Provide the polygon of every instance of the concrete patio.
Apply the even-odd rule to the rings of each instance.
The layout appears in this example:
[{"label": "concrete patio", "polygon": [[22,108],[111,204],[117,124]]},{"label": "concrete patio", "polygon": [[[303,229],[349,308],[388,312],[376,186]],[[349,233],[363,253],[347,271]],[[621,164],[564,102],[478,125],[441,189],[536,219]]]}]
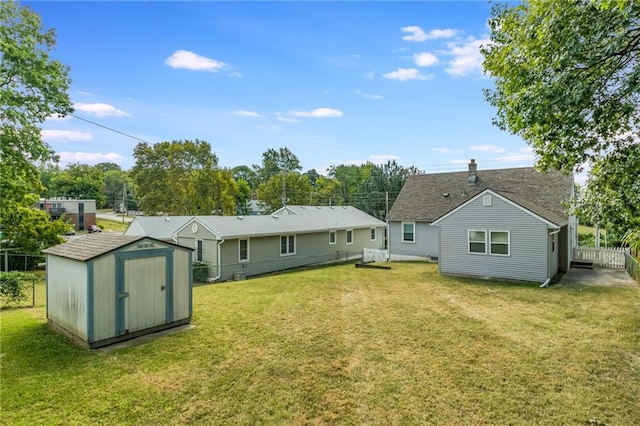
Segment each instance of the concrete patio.
[{"label": "concrete patio", "polygon": [[628,274],[624,269],[614,268],[608,268],[594,267],[593,269],[575,268],[571,268],[561,279],[557,285],[580,285],[593,286],[616,287],[637,287],[638,285]]}]

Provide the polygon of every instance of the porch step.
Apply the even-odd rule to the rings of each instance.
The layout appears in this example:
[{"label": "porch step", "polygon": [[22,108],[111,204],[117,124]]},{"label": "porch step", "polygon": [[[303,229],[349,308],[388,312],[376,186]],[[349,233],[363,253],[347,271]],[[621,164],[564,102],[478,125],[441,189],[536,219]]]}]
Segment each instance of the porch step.
[{"label": "porch step", "polygon": [[573,268],[592,269],[593,269],[593,262],[591,261],[578,261],[575,260],[571,261],[570,266]]}]

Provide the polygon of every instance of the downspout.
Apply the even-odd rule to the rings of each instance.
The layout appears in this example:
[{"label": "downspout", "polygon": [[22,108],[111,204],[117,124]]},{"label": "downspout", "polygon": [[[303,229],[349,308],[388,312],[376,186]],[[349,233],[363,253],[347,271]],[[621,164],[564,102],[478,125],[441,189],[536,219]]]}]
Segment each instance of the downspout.
[{"label": "downspout", "polygon": [[216,264],[217,270],[217,275],[214,277],[207,280],[209,282],[213,282],[217,281],[220,277],[222,272],[221,269],[221,246],[225,241],[225,239],[220,239],[222,240],[218,240],[217,255],[217,266]]}]

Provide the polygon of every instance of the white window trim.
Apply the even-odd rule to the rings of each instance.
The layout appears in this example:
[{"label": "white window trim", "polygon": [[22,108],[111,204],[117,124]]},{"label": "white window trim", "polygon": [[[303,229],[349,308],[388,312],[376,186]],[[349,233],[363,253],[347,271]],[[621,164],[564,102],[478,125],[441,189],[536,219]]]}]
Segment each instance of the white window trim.
[{"label": "white window trim", "polygon": [[[292,256],[296,254],[297,246],[297,239],[295,234],[288,234],[284,235],[280,235],[279,240],[278,240],[280,256],[283,257],[288,256]],[[293,237],[293,244],[294,248],[293,252],[282,253],[282,247],[281,243],[283,237],[287,237],[287,250],[288,252],[289,242],[289,238]]]},{"label": "white window trim", "polygon": [[492,198],[491,194],[484,194],[483,197],[483,206],[492,206]]},{"label": "white window trim", "polygon": [[[250,260],[250,239],[248,238],[240,238],[242,239],[238,239],[238,257],[239,263],[243,263],[251,261]],[[247,258],[245,259],[241,259],[241,246],[240,242],[246,240],[247,242]]]},{"label": "white window trim", "polygon": [[[490,255],[495,256],[509,257],[510,255],[511,244],[510,237],[510,231],[506,230],[490,230],[489,233],[489,239],[488,244],[489,242],[488,250]],[[491,234],[495,232],[496,233],[500,232],[501,233],[507,233],[507,254],[493,253],[491,251]],[[498,244],[506,244],[504,243],[495,243]]]},{"label": "white window trim", "polygon": [[375,227],[371,227],[370,230],[370,236],[373,232],[373,238],[370,239],[370,241],[376,241],[377,239],[377,229]]},{"label": "white window trim", "polygon": [[[479,229],[468,229],[467,242],[467,248],[468,254],[475,255],[486,255],[487,253],[487,230]],[[483,232],[484,234],[484,248],[485,248],[484,252],[473,252],[470,250],[470,246],[471,242],[470,237],[471,232]],[[475,243],[479,243],[479,241],[473,241]]]},{"label": "white window trim", "polygon": [[[345,235],[345,237],[346,245],[350,245],[354,244],[354,230],[352,229],[347,229]],[[349,241],[349,234],[351,234],[351,241]]]},{"label": "white window trim", "polygon": [[[195,257],[196,258],[195,260],[199,262],[203,262],[205,258],[204,251],[205,253],[204,240],[200,239],[195,239],[194,245]],[[198,259],[198,242],[201,242],[202,244],[202,258],[200,259]]]},{"label": "white window trim", "polygon": [[[416,242],[416,229],[415,222],[401,222],[401,233],[400,231],[401,237],[401,242],[404,243],[415,244]],[[412,225],[413,229],[413,240],[405,240],[404,237],[404,226],[409,224]]]},{"label": "white window trim", "polygon": [[[329,232],[329,245],[333,245],[337,244],[337,232],[336,230],[332,230],[330,231]],[[333,233],[333,243],[331,240],[331,236]]]}]

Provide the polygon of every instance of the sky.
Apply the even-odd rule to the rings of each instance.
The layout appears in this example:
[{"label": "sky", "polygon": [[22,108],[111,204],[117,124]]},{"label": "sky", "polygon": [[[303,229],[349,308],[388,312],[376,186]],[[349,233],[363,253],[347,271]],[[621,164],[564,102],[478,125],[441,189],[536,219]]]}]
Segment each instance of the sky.
[{"label": "sky", "polygon": [[69,66],[72,83],[69,93],[75,108],[75,117],[51,118],[43,124],[43,139],[60,155],[61,164],[115,162],[126,171],[136,163],[132,153],[137,143],[197,139],[209,142],[222,167],[259,164],[266,149],[286,147],[298,157],[304,171],[315,169],[323,175],[331,165],[396,162],[405,167],[414,166],[427,173],[465,170],[471,157],[477,160],[479,170],[534,165],[534,155],[522,139],[501,130],[491,123],[496,111],[484,98],[483,89],[492,87],[492,80],[483,73],[479,47],[487,41],[491,4],[486,1],[362,2],[63,2],[22,2],[41,16],[44,27],[57,30],[57,46],[51,56]]}]

